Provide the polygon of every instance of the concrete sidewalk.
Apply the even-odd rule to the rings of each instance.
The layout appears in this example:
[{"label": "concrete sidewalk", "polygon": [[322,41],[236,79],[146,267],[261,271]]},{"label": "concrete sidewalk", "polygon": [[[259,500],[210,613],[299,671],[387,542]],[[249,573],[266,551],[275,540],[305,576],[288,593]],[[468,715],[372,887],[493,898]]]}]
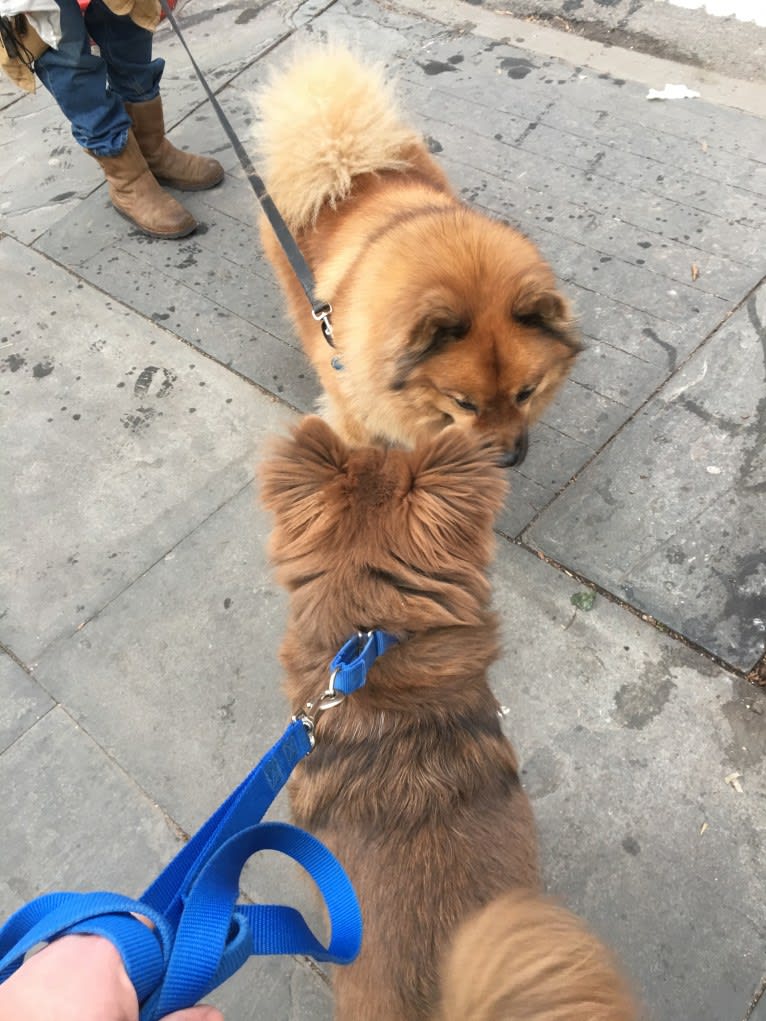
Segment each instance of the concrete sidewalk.
[{"label": "concrete sidewalk", "polygon": [[[482,10],[479,28],[430,0],[431,20],[413,7],[367,1],[207,5],[189,0],[180,16],[191,45],[237,129],[246,137],[253,117],[248,95],[294,40],[340,33],[387,63],[400,80],[403,100],[466,199],[520,226],[540,245],[575,300],[588,346],[566,390],[538,428],[501,520],[494,584],[507,650],[493,678],[541,829],[547,885],[603,935],[620,954],[657,1021],[765,1021],[766,927],[766,692],[746,678],[763,675],[766,632],[766,123],[755,115],[705,100],[650,104],[630,73],[637,56],[612,50],[610,70],[569,62],[519,45],[512,18]],[[174,37],[162,26],[156,48],[167,60],[165,98],[174,141],[216,154],[228,169],[224,185],[187,201],[204,228],[181,242],[153,242],[130,230],[109,205],[97,166],[78,149],[48,95],[25,96],[0,83],[0,258],[4,291],[0,322],[3,434],[0,599],[0,918],[44,889],[102,887],[137,893],[249,769],[286,723],[277,658],[286,609],[263,554],[270,523],[258,505],[252,478],[263,442],[313,405],[317,385],[285,322],[281,298],[259,251],[254,199]],[[216,995],[231,1021],[330,1019],[331,998],[324,973],[302,960],[264,959],[252,963]],[[285,897],[310,911],[313,896],[279,861],[251,865],[243,888],[254,899]],[[598,593],[591,611],[576,608],[571,597],[590,588]]]}]

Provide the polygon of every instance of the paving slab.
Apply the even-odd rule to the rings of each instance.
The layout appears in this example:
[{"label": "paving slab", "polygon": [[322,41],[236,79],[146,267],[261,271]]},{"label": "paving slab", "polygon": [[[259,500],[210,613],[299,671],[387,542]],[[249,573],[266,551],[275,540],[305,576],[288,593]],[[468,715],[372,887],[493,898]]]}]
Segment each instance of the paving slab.
[{"label": "paving slab", "polygon": [[0,652],[0,754],[53,707],[53,701],[43,689],[16,663],[5,652]]},{"label": "paving slab", "polygon": [[526,533],[524,540],[745,671],[753,667],[766,649],[766,557],[763,539],[766,534],[766,465],[763,461],[766,437],[766,286],[762,286],[662,389],[655,400],[626,427]]},{"label": "paving slab", "polygon": [[325,979],[307,963],[284,957],[253,958],[222,987],[205,1000],[221,1009],[227,1021],[328,1021],[332,1016],[332,996],[330,988]]},{"label": "paving slab", "polygon": [[51,890],[74,890],[111,889],[136,897],[181,845],[172,826],[126,773],[58,706],[44,717],[0,755],[0,778],[4,795],[0,811],[2,838],[2,870],[0,874],[0,917],[4,917],[35,896]]},{"label": "paving slab", "polygon": [[[2,477],[13,481],[3,494],[2,558],[5,565],[0,584],[5,615],[0,623],[2,642],[29,663],[58,635],[74,631],[252,478],[253,451],[284,419],[285,407],[183,344],[156,324],[109,299],[42,256],[6,237],[0,241],[0,257],[8,296],[0,361],[3,401],[12,411],[15,441],[2,447]],[[44,292],[45,302],[29,303],[31,291]]]},{"label": "paving slab", "polygon": [[[497,9],[505,15],[515,14],[534,22],[551,23],[561,30],[603,43],[608,47],[618,46],[678,60],[687,74],[702,69],[714,69],[743,78],[763,78],[766,55],[766,31],[754,23],[759,5],[733,2],[723,4],[701,0],[673,0],[669,3],[652,0],[611,0],[607,5],[598,0],[508,0],[482,0],[482,7]],[[709,77],[704,70],[699,73],[703,81]]]},{"label": "paving slab", "polygon": [[[495,601],[503,623],[505,654],[493,671],[495,691],[508,710],[504,726],[521,753],[523,781],[532,799],[541,834],[547,887],[583,916],[618,950],[657,1021],[742,1019],[762,979],[766,916],[763,911],[766,881],[759,864],[766,835],[766,690],[756,689],[646,625],[633,614],[598,596],[590,613],[575,609],[570,600],[583,587],[516,545],[501,549],[493,578]],[[741,792],[725,782],[733,773]]]},{"label": "paving slab", "polygon": [[285,600],[269,574],[264,547],[268,522],[258,510],[252,484],[226,503],[84,627],[52,645],[38,661],[34,675],[186,832],[193,832],[281,733],[288,718],[280,694],[280,673],[276,652],[285,616]]},{"label": "paving slab", "polygon": [[[643,216],[638,226],[598,208],[596,195],[601,187],[616,202],[627,200],[631,189],[621,168],[611,170],[607,157],[618,145],[598,139],[586,149],[568,115],[568,133],[556,122],[549,124],[550,113],[565,103],[577,111],[573,101],[562,99],[536,103],[522,119],[505,110],[486,106],[473,96],[470,100],[453,95],[448,83],[429,87],[407,80],[402,88],[410,106],[429,118],[431,148],[478,172],[465,190],[469,200],[492,205],[496,214],[517,217],[539,230],[558,234],[575,241],[586,241],[589,247],[688,285],[692,258],[700,271],[694,290],[735,297],[752,280],[753,266],[726,253],[717,237],[705,237],[705,227],[720,221],[726,210],[718,206],[707,216],[679,194],[677,207],[661,206],[670,216]],[[738,197],[735,216],[746,212],[749,198],[761,199],[759,166],[753,161],[747,188]],[[668,154],[664,162],[653,160],[653,189],[646,192],[664,196]],[[670,224],[693,233],[664,238],[658,225]],[[707,188],[729,178],[725,170],[711,167]],[[489,157],[479,168],[469,161],[476,148],[488,150]],[[540,173],[547,160],[554,160],[552,174]],[[621,155],[627,162],[640,158],[622,150]],[[508,86],[495,84],[498,100]],[[648,127],[637,134],[651,137]],[[568,88],[576,94],[576,83],[571,81]],[[654,194],[648,209],[657,205]]]},{"label": "paving slab", "polygon": [[77,212],[82,200],[102,183],[103,176],[96,162],[87,156],[73,138],[70,127],[47,91],[40,86],[36,93],[21,95],[16,89],[16,100],[3,109],[3,139],[0,145],[0,230],[28,244],[72,211]]},{"label": "paving slab", "polygon": [[766,995],[763,994],[766,992],[766,976],[764,976],[764,981],[762,985],[761,995],[756,1003],[752,1012],[748,1017],[747,1021],[764,1021],[766,1018]]},{"label": "paving slab", "polygon": [[0,109],[5,110],[24,97],[24,93],[15,86],[5,74],[0,82]]}]

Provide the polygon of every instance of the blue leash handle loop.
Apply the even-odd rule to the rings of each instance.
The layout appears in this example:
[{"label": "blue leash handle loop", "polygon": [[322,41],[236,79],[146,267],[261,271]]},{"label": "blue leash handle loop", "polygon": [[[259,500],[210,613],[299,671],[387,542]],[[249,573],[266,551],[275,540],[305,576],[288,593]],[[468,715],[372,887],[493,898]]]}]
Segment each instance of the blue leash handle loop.
[{"label": "blue leash handle loop", "polygon": [[[296,765],[311,749],[305,726],[293,721],[277,743],[137,900],[109,892],[44,894],[18,910],[0,930],[0,983],[20,968],[26,953],[37,945],[74,932],[104,935],[117,947],[141,1004],[140,1021],[151,1021],[194,1004],[227,979],[253,954],[303,954],[334,963],[350,963],[360,950],[362,926],[361,913],[353,888],[337,860],[321,843],[307,833],[286,824],[259,822]],[[329,947],[321,945],[297,910],[283,905],[236,905],[241,871],[252,854],[268,849],[280,851],[303,866],[317,883],[327,906],[332,929]],[[154,923],[154,931],[134,917],[140,913]]]},{"label": "blue leash handle loop", "polygon": [[[323,844],[307,833],[287,824],[260,822],[299,761],[311,751],[313,725],[299,718],[292,721],[283,735],[137,900],[110,892],[44,894],[22,907],[0,928],[0,984],[22,965],[26,954],[37,945],[73,933],[105,935],[117,948],[138,996],[141,1021],[152,1021],[193,1005],[229,978],[251,955],[298,954],[343,965],[354,960],[361,946],[362,918],[355,892],[340,864]],[[279,851],[299,863],[316,882],[327,906],[332,930],[327,948],[315,936],[299,912],[289,906],[236,904],[241,873],[251,855],[266,849]],[[374,631],[347,641],[331,663],[337,690],[347,695],[364,684],[369,666],[397,640],[384,632]],[[135,917],[136,913],[150,920],[153,929]]]},{"label": "blue leash handle loop", "polygon": [[[279,823],[260,823],[233,835],[215,854],[200,873],[187,898],[176,934],[172,953],[161,986],[141,1008],[141,1021],[152,1021],[196,1002],[231,976],[251,955],[278,954],[304,954],[321,961],[345,964],[356,958],[361,944],[362,917],[354,891],[340,864],[316,838],[290,825]],[[319,942],[299,912],[289,906],[235,904],[243,864],[256,852],[267,849],[280,851],[300,863],[315,880],[324,897],[333,928],[329,946],[325,947]]]}]

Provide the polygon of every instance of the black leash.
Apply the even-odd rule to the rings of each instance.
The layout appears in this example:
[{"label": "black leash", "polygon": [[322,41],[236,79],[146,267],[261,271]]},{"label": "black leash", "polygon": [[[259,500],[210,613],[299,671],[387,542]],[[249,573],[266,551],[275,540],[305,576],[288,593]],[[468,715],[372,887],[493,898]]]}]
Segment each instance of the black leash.
[{"label": "black leash", "polygon": [[253,166],[251,160],[197,64],[185,40],[175,17],[166,0],[159,0],[165,15],[177,35],[210,102],[244,170],[248,180],[283,249],[288,260],[311,306],[313,318],[320,324],[324,337],[330,346],[334,346],[331,320],[332,306],[316,297],[314,277],[292,234],[268,192],[265,183]]}]

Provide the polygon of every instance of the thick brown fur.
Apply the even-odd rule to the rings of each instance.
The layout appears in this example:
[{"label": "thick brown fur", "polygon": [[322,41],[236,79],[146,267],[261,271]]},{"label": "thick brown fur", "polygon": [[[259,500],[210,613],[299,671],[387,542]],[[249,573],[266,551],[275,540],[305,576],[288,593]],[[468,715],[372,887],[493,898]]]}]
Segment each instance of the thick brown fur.
[{"label": "thick brown fur", "polygon": [[568,305],[535,245],[520,233],[461,202],[419,136],[401,118],[388,85],[374,68],[338,46],[300,53],[259,97],[260,135],[268,188],[314,272],[319,297],[332,303],[336,350],[329,349],[269,224],[262,220],[263,246],[280,279],[294,323],[325,393],[325,415],[346,442],[356,446],[384,443],[413,447],[452,423],[488,435],[505,451],[507,463],[520,463],[526,451],[526,430],[555,395],[580,349]]},{"label": "thick brown fur", "polygon": [[516,890],[493,901],[461,926],[446,959],[443,975],[439,1021],[637,1021],[637,1004],[608,949],[573,915],[551,899],[527,890]]},{"label": "thick brown fur", "polygon": [[[488,685],[487,670],[498,654],[498,633],[486,574],[493,550],[493,523],[506,489],[496,447],[458,429],[446,430],[416,451],[378,448],[352,449],[319,418],[305,419],[289,439],[281,440],[262,468],[262,497],[276,518],[270,549],[280,583],[290,592],[289,622],[281,651],[288,698],[296,711],[327,688],[329,662],[342,643],[356,631],[377,627],[394,633],[402,640],[373,664],[366,686],[318,720],[316,750],[297,767],[289,790],[295,822],[325,841],[347,869],[362,904],[365,932],[360,959],[335,974],[336,1016],[340,1021],[422,1021],[437,1017],[440,961],[461,921],[514,888],[539,889],[535,830],[530,805],[520,785],[516,757],[499,724],[497,703]],[[616,1010],[611,1021],[624,1021]]]}]

